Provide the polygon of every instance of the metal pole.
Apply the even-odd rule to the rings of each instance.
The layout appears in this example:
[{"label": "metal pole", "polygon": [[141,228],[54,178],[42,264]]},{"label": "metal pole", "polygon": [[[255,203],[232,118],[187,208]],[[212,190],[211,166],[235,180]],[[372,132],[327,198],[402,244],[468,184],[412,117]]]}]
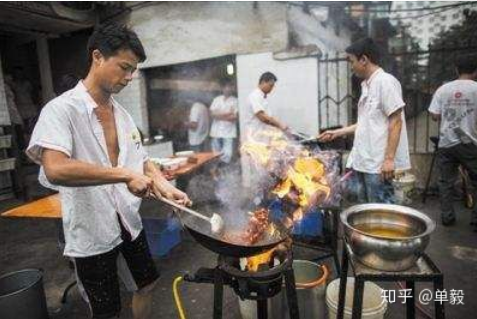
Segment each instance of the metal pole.
[{"label": "metal pole", "polygon": [[[427,63],[426,76],[427,78],[425,82],[427,86],[425,90],[424,91],[426,95],[426,96],[430,95],[431,90],[430,77],[430,54],[427,54]],[[430,116],[429,112],[427,112],[426,123],[426,144],[425,148],[427,154],[429,151],[429,147],[430,127]],[[428,48],[428,52],[429,50],[431,48]]]},{"label": "metal pole", "polygon": [[411,297],[406,300],[406,314],[407,312],[406,318],[409,319],[415,319],[415,283],[413,280],[409,280],[407,281],[406,282],[406,289],[410,289],[411,293],[410,292],[410,296]]},{"label": "metal pole", "polygon": [[290,266],[288,270],[286,270],[285,275],[285,283],[286,287],[287,301],[289,309],[289,315],[291,319],[299,319],[299,312],[297,296],[295,282],[294,272],[292,267]]},{"label": "metal pole", "polygon": [[326,126],[329,127],[329,93],[329,62],[329,57],[328,52],[325,56],[326,63],[325,74],[325,78],[326,102]]},{"label": "metal pole", "polygon": [[321,56],[317,55],[317,77],[318,97],[317,105],[318,109],[318,132],[320,132],[321,128],[321,77],[320,79],[321,73],[320,71],[321,65],[320,57]]},{"label": "metal pole", "polygon": [[266,319],[268,318],[267,299],[260,299],[256,301],[257,303],[257,318],[260,319]]},{"label": "metal pole", "polygon": [[341,273],[340,280],[339,291],[338,306],[337,315],[337,319],[343,319],[344,317],[344,313],[346,293],[347,278],[348,266],[348,261],[349,263],[346,245],[346,243],[343,244],[342,253]]},{"label": "metal pole", "polygon": [[213,319],[222,319],[223,288],[223,283],[222,270],[216,268],[214,272],[214,300]]},{"label": "metal pole", "polygon": [[340,53],[336,52],[336,81],[337,89],[336,87],[337,101],[337,125],[341,125],[340,119],[341,107],[340,87],[340,82],[339,65],[340,61],[338,60],[339,56],[339,54]]}]

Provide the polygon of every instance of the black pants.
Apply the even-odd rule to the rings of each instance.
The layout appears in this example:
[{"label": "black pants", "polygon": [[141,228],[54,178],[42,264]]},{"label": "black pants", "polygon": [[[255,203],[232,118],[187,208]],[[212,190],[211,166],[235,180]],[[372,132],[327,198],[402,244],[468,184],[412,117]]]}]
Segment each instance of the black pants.
[{"label": "black pants", "polygon": [[[458,168],[460,164],[467,170],[472,188],[472,193],[474,200],[477,200],[477,146],[473,144],[459,144],[448,148],[443,148],[438,150],[438,162],[440,170],[439,186],[442,214],[442,219],[447,220],[455,218],[455,214],[453,206],[453,194],[455,182],[459,176]],[[472,219],[477,221],[477,205],[474,205]]]}]

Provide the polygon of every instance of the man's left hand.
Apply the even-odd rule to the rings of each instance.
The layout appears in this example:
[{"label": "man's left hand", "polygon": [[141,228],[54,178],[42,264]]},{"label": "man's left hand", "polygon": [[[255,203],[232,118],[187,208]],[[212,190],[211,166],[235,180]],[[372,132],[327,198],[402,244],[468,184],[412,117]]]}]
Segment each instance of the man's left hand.
[{"label": "man's left hand", "polygon": [[394,164],[394,160],[386,159],[385,159],[382,165],[381,170],[381,175],[384,181],[385,180],[392,180],[394,177],[395,169]]},{"label": "man's left hand", "polygon": [[161,179],[155,178],[153,181],[153,186],[152,191],[155,198],[165,197],[168,199],[172,200],[181,205],[186,206],[191,206],[192,203],[187,194],[183,192],[176,188],[167,181]]}]

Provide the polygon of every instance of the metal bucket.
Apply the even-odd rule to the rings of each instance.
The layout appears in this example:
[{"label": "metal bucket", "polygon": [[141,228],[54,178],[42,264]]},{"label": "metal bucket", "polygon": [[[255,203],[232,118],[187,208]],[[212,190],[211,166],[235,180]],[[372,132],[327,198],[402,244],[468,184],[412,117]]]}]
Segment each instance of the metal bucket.
[{"label": "metal bucket", "polygon": [[[297,297],[299,309],[300,319],[307,319],[324,318],[326,314],[326,304],[325,300],[326,290],[326,284],[328,276],[328,271],[325,266],[322,266],[310,261],[302,260],[293,260],[293,268],[295,277]],[[281,293],[271,299],[270,318],[279,319],[289,319],[289,314],[285,289],[283,286]]]},{"label": "metal bucket", "polygon": [[43,275],[42,271],[37,269],[26,269],[7,274],[0,277],[0,319],[49,319],[45,295],[42,281]]}]

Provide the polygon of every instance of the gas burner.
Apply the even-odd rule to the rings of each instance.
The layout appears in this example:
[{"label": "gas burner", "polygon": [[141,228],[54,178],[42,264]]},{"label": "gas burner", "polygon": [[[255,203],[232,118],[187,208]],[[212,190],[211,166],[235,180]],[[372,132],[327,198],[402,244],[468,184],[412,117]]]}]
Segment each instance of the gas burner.
[{"label": "gas burner", "polygon": [[275,255],[270,264],[260,267],[258,271],[250,271],[246,269],[241,264],[240,258],[230,257],[219,255],[216,268],[201,268],[193,275],[186,275],[183,279],[190,282],[214,284],[214,312],[213,319],[222,319],[222,309],[223,289],[224,285],[231,287],[237,295],[243,300],[253,300],[257,302],[257,319],[268,319],[267,300],[281,292],[284,282],[288,301],[290,318],[299,319],[299,314],[297,298],[295,287],[295,280],[292,265],[293,260],[291,252],[288,250],[284,252],[279,252]]}]

